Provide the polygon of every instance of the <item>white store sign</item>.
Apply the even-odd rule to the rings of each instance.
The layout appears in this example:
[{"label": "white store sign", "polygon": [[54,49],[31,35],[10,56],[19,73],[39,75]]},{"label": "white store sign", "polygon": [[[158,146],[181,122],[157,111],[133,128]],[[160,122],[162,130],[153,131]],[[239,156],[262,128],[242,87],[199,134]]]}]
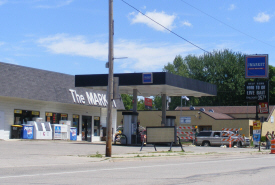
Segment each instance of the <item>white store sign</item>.
[{"label": "white store sign", "polygon": [[[86,104],[86,100],[87,98],[88,102],[88,105],[92,105],[106,107],[108,105],[108,101],[106,99],[106,94],[97,93],[87,92],[86,93],[86,97],[85,99],[84,95],[78,94],[77,94],[76,90],[70,89],[69,90],[71,93],[74,103],[81,104],[85,105]],[[113,102],[113,106],[116,107],[116,104],[114,100]]]},{"label": "white store sign", "polygon": [[180,117],[180,124],[190,124],[191,122],[191,117]]}]

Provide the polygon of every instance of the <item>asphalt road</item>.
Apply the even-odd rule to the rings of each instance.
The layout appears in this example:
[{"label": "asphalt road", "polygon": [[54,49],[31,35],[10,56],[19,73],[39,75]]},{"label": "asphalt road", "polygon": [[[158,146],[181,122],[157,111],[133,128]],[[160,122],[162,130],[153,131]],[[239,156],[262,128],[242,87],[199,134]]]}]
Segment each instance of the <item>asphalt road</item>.
[{"label": "asphalt road", "polygon": [[[161,153],[154,153],[153,147],[146,147],[144,151],[140,152],[138,147],[130,147],[114,146],[113,150],[116,155],[112,158],[87,157],[90,155],[103,152],[106,146],[98,144],[93,145],[84,143],[56,142],[34,141],[35,142],[13,141],[0,141],[1,152],[0,153],[0,184],[56,184],[60,185],[75,184],[139,184],[212,184],[273,184],[273,175],[275,171],[275,155],[269,155],[269,151],[259,152],[255,149],[227,149],[216,147],[184,147],[186,153],[179,155],[164,152],[165,156],[160,156]],[[158,147],[159,151],[169,149],[166,147]],[[147,154],[150,157],[139,157]],[[176,153],[180,148],[174,148]]]}]

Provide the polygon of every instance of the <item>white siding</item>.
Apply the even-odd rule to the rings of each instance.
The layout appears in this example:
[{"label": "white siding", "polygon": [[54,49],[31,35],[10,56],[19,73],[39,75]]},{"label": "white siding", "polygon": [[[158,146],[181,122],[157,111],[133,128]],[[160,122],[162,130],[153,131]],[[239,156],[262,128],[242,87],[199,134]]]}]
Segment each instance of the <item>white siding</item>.
[{"label": "white siding", "polygon": [[[49,102],[33,100],[16,98],[4,97],[0,97],[0,111],[4,112],[4,127],[0,133],[1,134],[0,139],[9,139],[10,135],[10,128],[14,123],[14,109],[27,110],[36,111],[40,111],[40,117],[45,118],[45,112],[68,113],[68,120],[72,120],[72,114],[77,114],[81,116],[79,121],[81,125],[82,119],[81,121],[82,115],[95,117],[93,116],[100,116],[102,126],[106,125],[106,121],[107,111],[104,110],[107,108],[102,108],[93,106],[89,106],[74,104],[66,104],[53,102]],[[116,127],[117,113],[116,109],[113,109],[113,127],[115,132]]]}]

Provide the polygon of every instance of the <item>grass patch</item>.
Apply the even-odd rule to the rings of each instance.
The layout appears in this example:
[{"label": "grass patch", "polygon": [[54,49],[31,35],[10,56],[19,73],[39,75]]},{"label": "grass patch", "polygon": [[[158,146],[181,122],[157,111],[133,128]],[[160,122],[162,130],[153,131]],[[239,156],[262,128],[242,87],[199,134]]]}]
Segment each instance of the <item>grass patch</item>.
[{"label": "grass patch", "polygon": [[87,156],[90,157],[102,158],[103,156],[104,155],[100,154],[99,153],[97,150],[96,154]]}]

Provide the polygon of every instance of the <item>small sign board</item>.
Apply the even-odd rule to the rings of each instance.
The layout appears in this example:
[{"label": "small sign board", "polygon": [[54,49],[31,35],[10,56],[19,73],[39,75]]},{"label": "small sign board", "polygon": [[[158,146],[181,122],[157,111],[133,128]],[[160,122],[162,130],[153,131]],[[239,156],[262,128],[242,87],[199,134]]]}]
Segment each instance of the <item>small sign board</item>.
[{"label": "small sign board", "polygon": [[180,124],[191,124],[191,117],[180,117]]},{"label": "small sign board", "polygon": [[258,119],[257,121],[253,121],[253,144],[255,145],[259,145],[261,134],[261,123]]},{"label": "small sign board", "polygon": [[152,99],[148,98],[144,98],[145,100],[144,101],[146,110],[147,109],[152,110]]},{"label": "small sign board", "polygon": [[269,113],[269,109],[268,102],[259,102],[259,106],[258,113]]},{"label": "small sign board", "polygon": [[147,133],[146,137],[147,141],[147,144],[164,143],[168,143],[175,142],[176,140],[176,130],[174,126],[169,126],[167,127],[146,127],[146,131]]},{"label": "small sign board", "polygon": [[245,56],[245,78],[268,78],[268,73],[269,69],[268,62],[268,55],[266,54],[262,55],[249,55]]},{"label": "small sign board", "polygon": [[143,84],[149,83],[153,83],[153,73],[143,73],[142,76],[142,80]]},{"label": "small sign board", "polygon": [[257,101],[268,102],[268,82],[266,81],[262,82],[245,82],[245,89],[246,101]]}]

